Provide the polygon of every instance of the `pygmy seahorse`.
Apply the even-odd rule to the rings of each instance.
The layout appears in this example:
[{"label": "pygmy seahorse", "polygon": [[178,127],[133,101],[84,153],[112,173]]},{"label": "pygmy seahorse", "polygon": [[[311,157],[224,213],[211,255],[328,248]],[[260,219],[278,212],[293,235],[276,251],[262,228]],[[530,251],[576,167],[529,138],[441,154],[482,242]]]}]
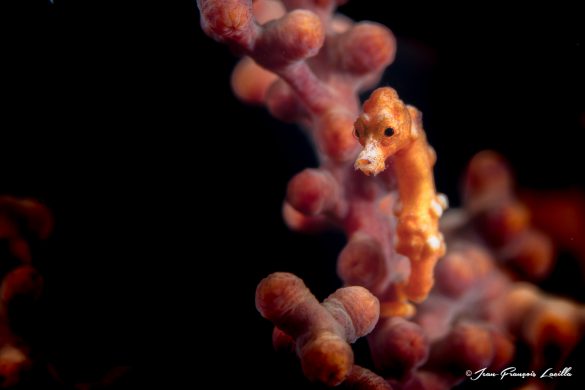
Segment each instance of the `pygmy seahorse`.
[{"label": "pygmy seahorse", "polygon": [[445,252],[445,246],[442,235],[438,228],[438,221],[448,203],[445,195],[436,193],[432,169],[437,155],[427,142],[426,135],[422,127],[422,115],[415,107],[403,104],[393,88],[385,87],[375,90],[363,106],[363,112],[357,119],[354,126],[355,134],[364,148],[356,159],[355,167],[367,175],[376,175],[384,170],[388,159],[392,162],[398,187],[399,202],[395,210],[397,218],[397,236],[396,251],[410,258],[411,266],[411,273],[405,288],[406,296],[411,300],[417,302],[425,299],[433,283],[433,269],[437,261]]}]

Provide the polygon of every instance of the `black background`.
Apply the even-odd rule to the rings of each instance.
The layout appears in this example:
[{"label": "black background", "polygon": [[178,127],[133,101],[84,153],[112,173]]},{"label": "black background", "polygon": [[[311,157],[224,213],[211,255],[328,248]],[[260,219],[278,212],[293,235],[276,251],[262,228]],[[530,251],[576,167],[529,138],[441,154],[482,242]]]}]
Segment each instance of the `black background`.
[{"label": "black background", "polygon": [[[205,378],[223,386],[251,386],[255,388],[301,388],[307,384],[297,371],[270,350],[270,326],[254,309],[254,288],[261,278],[279,269],[298,273],[321,299],[340,285],[333,269],[344,238],[336,234],[308,238],[288,232],[281,221],[280,208],[288,179],[302,168],[318,164],[309,145],[297,127],[277,123],[262,109],[243,106],[230,94],[229,79],[235,60],[229,50],[202,34],[194,1],[185,0],[149,2],[56,0],[54,6],[42,0],[7,0],[0,5],[1,43],[0,99],[0,193],[38,198],[53,210],[57,223],[54,236],[36,260],[47,281],[44,305],[46,312],[40,327],[48,357],[69,382],[88,380],[115,366],[133,366],[117,387],[130,389],[153,381],[200,389]],[[374,20],[391,27],[398,39],[397,62],[387,70],[383,82],[396,87],[404,100],[422,109],[426,131],[439,156],[436,168],[437,187],[458,205],[458,181],[466,163],[478,150],[493,148],[511,161],[523,188],[583,188],[581,133],[585,127],[583,23],[576,9],[558,3],[512,10],[503,2],[483,2],[462,6],[369,0],[351,2],[341,9],[352,18]],[[574,371],[585,366],[577,360]]]}]

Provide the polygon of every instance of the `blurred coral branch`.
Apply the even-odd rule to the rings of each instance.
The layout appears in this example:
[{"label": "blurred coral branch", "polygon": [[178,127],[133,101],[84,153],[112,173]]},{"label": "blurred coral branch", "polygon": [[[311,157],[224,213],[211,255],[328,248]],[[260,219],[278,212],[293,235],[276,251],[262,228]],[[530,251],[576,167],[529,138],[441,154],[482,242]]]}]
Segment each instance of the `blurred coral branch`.
[{"label": "blurred coral branch", "polygon": [[22,374],[32,367],[31,348],[26,338],[21,333],[20,322],[16,320],[25,313],[35,310],[34,304],[40,297],[43,287],[43,278],[31,264],[34,257],[32,247],[35,243],[48,237],[53,227],[53,218],[49,210],[43,205],[35,201],[27,199],[19,199],[3,195],[0,199],[0,241],[5,249],[0,254],[0,269],[2,281],[0,291],[0,387],[12,387],[20,382]]}]

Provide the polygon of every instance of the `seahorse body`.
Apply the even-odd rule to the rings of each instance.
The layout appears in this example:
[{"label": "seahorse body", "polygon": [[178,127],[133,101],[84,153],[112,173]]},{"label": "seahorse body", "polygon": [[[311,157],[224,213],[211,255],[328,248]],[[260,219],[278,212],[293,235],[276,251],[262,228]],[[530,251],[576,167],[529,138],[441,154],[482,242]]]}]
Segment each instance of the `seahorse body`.
[{"label": "seahorse body", "polygon": [[436,193],[432,169],[436,160],[435,152],[428,143],[422,125],[422,115],[415,107],[403,104],[393,88],[385,87],[375,90],[363,106],[363,112],[355,121],[355,133],[364,148],[355,162],[355,167],[367,175],[376,175],[385,169],[387,160],[391,159],[398,187],[399,203],[395,210],[398,221],[396,251],[410,258],[411,266],[411,274],[404,290],[408,299],[417,302],[425,299],[433,284],[433,269],[437,260],[446,252],[443,237],[438,228],[438,221],[447,205],[447,200],[444,195]]}]

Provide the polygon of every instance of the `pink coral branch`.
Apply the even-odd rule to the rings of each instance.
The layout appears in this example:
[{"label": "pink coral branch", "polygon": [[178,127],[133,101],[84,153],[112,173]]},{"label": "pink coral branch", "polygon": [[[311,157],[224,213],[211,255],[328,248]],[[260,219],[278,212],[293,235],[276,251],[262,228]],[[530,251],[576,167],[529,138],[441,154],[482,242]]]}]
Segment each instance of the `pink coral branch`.
[{"label": "pink coral branch", "polygon": [[[564,359],[584,334],[585,309],[580,305],[548,295],[518,280],[544,278],[551,270],[554,252],[549,238],[531,226],[529,210],[515,196],[512,177],[503,160],[492,152],[481,153],[472,160],[465,178],[464,209],[447,212],[439,228],[439,220],[447,206],[446,197],[436,193],[433,172],[436,154],[427,142],[420,111],[402,102],[395,90],[388,87],[376,89],[360,110],[358,94],[378,83],[382,70],[393,61],[396,49],[395,39],[387,28],[371,22],[356,23],[334,11],[339,0],[256,0],[198,0],[202,28],[210,37],[228,44],[238,53],[245,55],[232,74],[232,88],[243,102],[265,105],[274,117],[301,125],[315,142],[320,159],[320,168],[303,170],[290,180],[282,212],[287,225],[298,232],[315,232],[334,227],[343,230],[348,240],[340,254],[336,270],[346,286],[334,293],[320,304],[299,278],[287,273],[274,273],[258,284],[256,305],[261,314],[275,324],[273,340],[274,348],[296,352],[308,379],[359,389],[448,389],[462,381],[466,370],[499,369],[512,362],[518,340],[533,349],[532,368],[543,367],[545,347],[555,344]],[[350,343],[367,334],[376,372],[355,365]]]},{"label": "pink coral branch", "polygon": [[259,312],[277,326],[273,339],[277,347],[282,348],[294,341],[297,353],[301,361],[304,373],[310,380],[317,380],[330,385],[337,385],[346,379],[353,367],[353,352],[348,343],[353,343],[359,338],[371,332],[377,321],[379,314],[379,301],[366,290],[360,287],[351,287],[339,289],[320,304],[298,277],[287,273],[274,273],[262,281],[258,286],[256,293],[256,305]]}]

